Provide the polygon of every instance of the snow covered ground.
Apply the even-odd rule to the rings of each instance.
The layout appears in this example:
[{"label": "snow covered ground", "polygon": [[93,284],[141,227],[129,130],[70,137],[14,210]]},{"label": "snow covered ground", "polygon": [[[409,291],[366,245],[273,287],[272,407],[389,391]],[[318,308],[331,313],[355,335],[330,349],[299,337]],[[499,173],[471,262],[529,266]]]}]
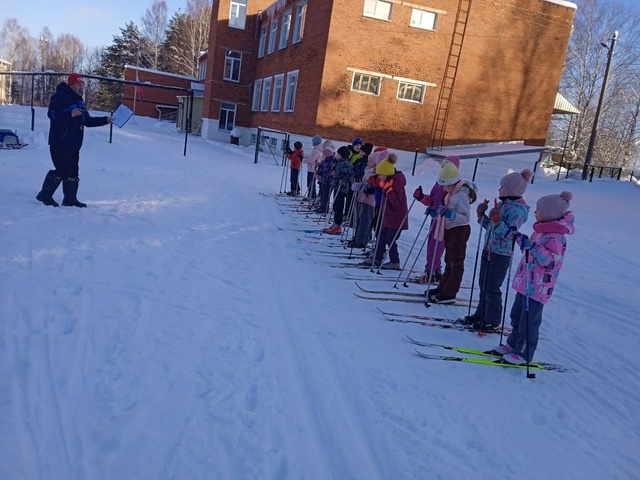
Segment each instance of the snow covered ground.
[{"label": "snow covered ground", "polygon": [[[604,479],[640,478],[640,377],[638,373],[640,290],[637,240],[640,229],[640,188],[627,182],[535,182],[524,196],[531,205],[543,194],[573,191],[577,233],[569,239],[568,255],[553,299],[546,307],[537,359],[577,369],[577,373],[538,372],[535,380],[526,379],[524,371],[418,358],[405,335],[436,343],[483,349],[496,345],[497,337],[385,321],[376,309],[454,317],[466,314],[466,308],[368,301],[354,298],[355,283],[337,277],[338,269],[320,263],[335,260],[318,252],[338,242],[335,238],[312,243],[298,241],[306,234],[277,228],[316,228],[303,215],[280,211],[279,201],[257,192],[278,192],[282,170],[269,161],[253,165],[253,149],[190,138],[187,157],[182,156],[182,135],[147,118],[136,123],[114,132],[114,144],[107,144],[107,128],[88,129],[81,158],[79,199],[89,204],[88,209],[45,207],[34,198],[50,165],[44,129],[20,137],[31,144],[19,151],[0,151],[0,479],[56,479]],[[403,262],[423,217],[423,207],[412,210],[411,228],[400,241]],[[464,282],[470,283],[479,232],[473,225]],[[481,199],[496,196],[498,178],[479,183]],[[435,176],[409,177],[409,192],[419,184],[430,188]],[[366,287],[391,287],[392,283],[362,281]],[[442,349],[424,348],[434,354],[448,354]],[[530,234],[532,218],[522,229]]]}]

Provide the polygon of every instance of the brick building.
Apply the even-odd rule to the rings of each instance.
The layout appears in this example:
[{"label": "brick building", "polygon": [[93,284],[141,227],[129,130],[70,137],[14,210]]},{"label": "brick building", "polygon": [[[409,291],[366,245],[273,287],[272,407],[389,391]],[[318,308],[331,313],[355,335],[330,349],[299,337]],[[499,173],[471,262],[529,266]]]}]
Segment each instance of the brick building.
[{"label": "brick building", "polygon": [[258,126],[305,135],[347,140],[356,135],[374,143],[405,150],[424,149],[438,142],[443,146],[521,140],[530,145],[544,145],[570,36],[576,4],[561,0],[379,0],[236,0],[218,0],[213,6],[205,82],[202,135],[208,138],[226,140],[233,126],[242,130],[241,142],[247,143]]}]

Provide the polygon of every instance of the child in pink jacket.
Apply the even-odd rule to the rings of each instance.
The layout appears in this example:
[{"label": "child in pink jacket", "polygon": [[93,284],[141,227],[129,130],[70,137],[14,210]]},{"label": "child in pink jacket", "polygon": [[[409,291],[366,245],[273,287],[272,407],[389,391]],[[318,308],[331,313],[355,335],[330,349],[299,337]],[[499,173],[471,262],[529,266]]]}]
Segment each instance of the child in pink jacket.
[{"label": "child in pink jacket", "polygon": [[568,211],[572,197],[571,192],[543,196],[537,201],[535,214],[536,222],[533,226],[534,232],[530,238],[522,234],[518,238],[519,247],[525,252],[520,262],[512,287],[517,292],[510,316],[513,329],[505,344],[494,349],[503,355],[505,361],[518,365],[531,362],[537,346],[543,308],[550,298],[563,263],[567,245],[566,236],[575,233],[573,212]]}]

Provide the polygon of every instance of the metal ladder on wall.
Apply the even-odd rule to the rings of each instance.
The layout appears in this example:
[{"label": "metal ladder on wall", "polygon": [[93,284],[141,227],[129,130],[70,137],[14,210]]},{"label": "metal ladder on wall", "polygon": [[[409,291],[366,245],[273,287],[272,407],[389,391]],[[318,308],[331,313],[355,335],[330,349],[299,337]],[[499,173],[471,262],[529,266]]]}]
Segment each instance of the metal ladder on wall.
[{"label": "metal ladder on wall", "polygon": [[458,67],[461,55],[472,0],[459,0],[458,8],[455,20],[451,43],[437,104],[433,122],[431,135],[432,143],[432,149],[440,151],[443,147],[447,121]]}]

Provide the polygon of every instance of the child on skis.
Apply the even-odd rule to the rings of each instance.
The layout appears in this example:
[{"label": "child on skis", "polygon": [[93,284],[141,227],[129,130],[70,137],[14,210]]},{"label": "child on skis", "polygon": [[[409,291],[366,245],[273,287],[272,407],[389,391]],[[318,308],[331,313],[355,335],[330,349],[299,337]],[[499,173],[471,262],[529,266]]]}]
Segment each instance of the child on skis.
[{"label": "child on skis", "polygon": [[300,194],[299,176],[304,155],[302,142],[296,141],[294,144],[294,150],[287,148],[287,152],[290,163],[290,178],[291,190],[286,195],[295,196]]},{"label": "child on skis", "polygon": [[443,203],[438,212],[437,237],[440,241],[444,240],[445,248],[445,270],[438,287],[425,292],[429,301],[440,304],[454,304],[462,281],[467,242],[470,235],[470,206],[477,198],[477,187],[471,182],[463,180],[458,169],[453,163],[448,163],[441,168],[438,177],[438,183],[443,186],[446,193]]},{"label": "child on skis", "polygon": [[315,199],[316,195],[316,170],[323,157],[322,152],[323,148],[321,145],[323,141],[322,137],[315,135],[312,139],[312,145],[313,147],[309,156],[303,159],[303,163],[307,164],[307,179],[306,183],[307,189],[307,199]]},{"label": "child on skis", "polygon": [[[393,163],[388,159],[380,162],[375,169],[379,179],[378,184],[383,192],[383,197],[381,211],[382,218],[380,231],[376,243],[374,264],[383,269],[400,270],[400,262],[397,243],[402,230],[408,230],[408,209],[406,191],[406,178],[403,172],[396,170]],[[388,249],[390,260],[382,265],[382,261],[386,247]]]},{"label": "child on skis", "polygon": [[510,315],[513,330],[507,339],[506,344],[496,347],[495,351],[502,354],[505,361],[519,365],[532,361],[537,346],[544,305],[548,302],[552,294],[560,271],[562,267],[567,247],[566,236],[575,233],[573,212],[568,210],[572,199],[572,193],[565,191],[559,194],[553,194],[542,197],[537,201],[535,214],[536,222],[533,226],[534,232],[530,238],[522,234],[517,238],[521,249],[525,252],[520,262],[513,283],[513,288],[517,293]]},{"label": "child on skis", "polygon": [[[444,242],[437,240],[436,235],[437,211],[443,203],[446,193],[443,187],[436,181],[431,189],[429,194],[425,195],[420,185],[414,192],[413,197],[428,207],[425,214],[431,214],[432,218],[430,223],[429,234],[426,249],[426,257],[425,272],[417,281],[422,284],[438,283],[442,277],[441,262],[444,251]],[[442,161],[441,168],[448,163],[454,164],[456,168],[460,169],[460,157],[453,155],[449,155]],[[433,271],[431,279],[428,277]]]},{"label": "child on skis", "polygon": [[479,277],[479,302],[475,312],[469,316],[465,317],[465,323],[473,325],[475,329],[485,332],[492,332],[499,329],[502,316],[502,296],[501,287],[511,264],[515,239],[522,224],[527,221],[529,208],[522,197],[533,175],[531,169],[525,169],[519,173],[515,172],[503,176],[500,181],[499,196],[500,202],[494,201],[494,206],[487,216],[488,201],[480,203],[476,210],[478,222],[486,231],[484,247],[482,252]]},{"label": "child on skis", "polygon": [[353,166],[349,160],[349,149],[345,146],[341,146],[337,152],[333,175],[331,178],[331,189],[336,192],[333,205],[334,217],[333,225],[323,230],[324,234],[339,235],[342,233],[341,227],[344,216],[345,199],[353,181]]},{"label": "child on skis", "polygon": [[323,147],[323,157],[316,170],[316,177],[319,183],[320,206],[314,211],[323,214],[328,213],[328,208],[331,192],[331,177],[336,159],[334,151],[330,146]]}]

